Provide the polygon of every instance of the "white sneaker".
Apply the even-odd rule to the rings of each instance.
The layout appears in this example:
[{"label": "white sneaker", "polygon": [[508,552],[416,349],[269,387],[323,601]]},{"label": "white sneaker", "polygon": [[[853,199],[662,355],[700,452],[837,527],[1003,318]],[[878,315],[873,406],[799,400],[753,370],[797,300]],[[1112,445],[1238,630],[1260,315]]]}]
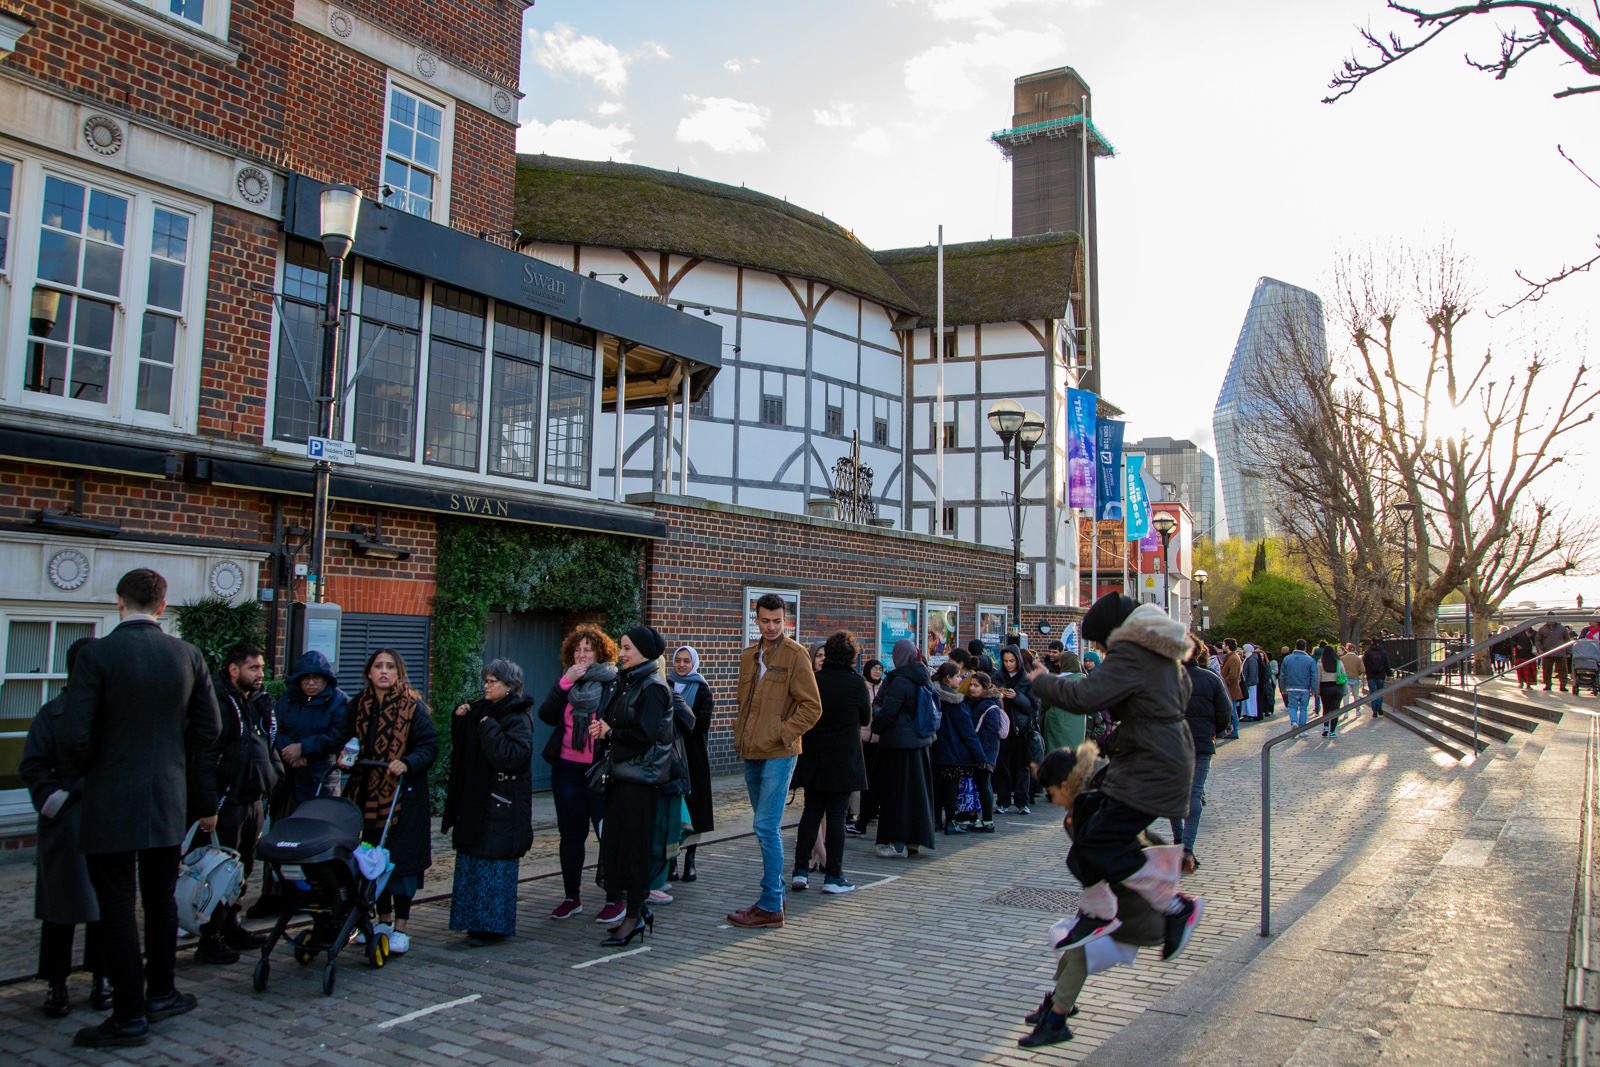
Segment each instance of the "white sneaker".
[{"label": "white sneaker", "polygon": [[906,849],[904,845],[881,844],[875,845],[875,854],[880,858],[905,858],[906,854]]},{"label": "white sneaker", "polygon": [[[392,925],[383,923],[374,923],[373,928],[375,934],[390,934],[392,939]],[[366,937],[360,932],[358,928],[352,939],[356,944],[366,944]]]},{"label": "white sneaker", "polygon": [[808,873],[804,871],[795,871],[792,876],[790,886],[791,890],[798,891],[803,891],[807,889],[809,884],[808,877]]},{"label": "white sneaker", "polygon": [[672,895],[662,890],[651,890],[648,898],[649,902],[660,905],[664,905],[673,903],[675,899]]},{"label": "white sneaker", "polygon": [[392,955],[403,955],[409,950],[409,939],[406,933],[401,931],[388,931],[389,947]]}]

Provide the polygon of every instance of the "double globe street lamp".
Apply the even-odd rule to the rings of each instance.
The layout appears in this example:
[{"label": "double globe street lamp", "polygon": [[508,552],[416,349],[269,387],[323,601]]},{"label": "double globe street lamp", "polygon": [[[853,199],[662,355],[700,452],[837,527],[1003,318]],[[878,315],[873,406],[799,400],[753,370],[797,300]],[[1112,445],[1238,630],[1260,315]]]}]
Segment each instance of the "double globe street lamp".
[{"label": "double globe street lamp", "polygon": [[989,424],[1002,442],[1004,457],[1014,462],[1013,520],[1012,625],[1017,633],[1021,633],[1020,596],[1022,516],[1021,501],[1022,473],[1024,466],[1031,467],[1031,452],[1043,436],[1045,425],[1043,417],[1036,412],[1025,409],[1014,400],[1004,399],[994,403],[986,414]]}]

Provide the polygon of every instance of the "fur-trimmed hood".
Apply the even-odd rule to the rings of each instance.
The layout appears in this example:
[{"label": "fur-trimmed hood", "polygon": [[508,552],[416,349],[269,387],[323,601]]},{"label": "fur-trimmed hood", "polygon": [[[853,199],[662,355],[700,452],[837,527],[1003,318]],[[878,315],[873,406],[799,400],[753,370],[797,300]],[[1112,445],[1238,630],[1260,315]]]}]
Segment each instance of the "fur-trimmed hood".
[{"label": "fur-trimmed hood", "polygon": [[1142,604],[1119,626],[1107,638],[1107,648],[1119,641],[1129,641],[1176,662],[1183,660],[1190,649],[1190,640],[1183,626],[1155,604]]},{"label": "fur-trimmed hood", "polygon": [[1094,740],[1085,740],[1075,749],[1076,762],[1064,785],[1067,793],[1066,809],[1067,815],[1063,821],[1064,828],[1070,837],[1072,833],[1070,814],[1073,803],[1078,795],[1086,788],[1096,772],[1101,767],[1099,747]]},{"label": "fur-trimmed hood", "polygon": [[941,682],[937,682],[936,687],[941,704],[954,704],[963,702],[965,698],[961,692]]}]

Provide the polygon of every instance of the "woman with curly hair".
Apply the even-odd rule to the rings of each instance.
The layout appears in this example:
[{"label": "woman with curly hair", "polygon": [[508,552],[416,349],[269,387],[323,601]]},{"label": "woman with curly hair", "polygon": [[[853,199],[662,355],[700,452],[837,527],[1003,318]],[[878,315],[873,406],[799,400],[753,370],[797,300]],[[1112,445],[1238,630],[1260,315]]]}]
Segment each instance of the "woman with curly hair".
[{"label": "woman with curly hair", "polygon": [[[581,912],[581,885],[591,824],[598,838],[605,800],[589,791],[585,777],[600,753],[588,729],[609,702],[617,684],[617,643],[595,626],[581,626],[565,638],[560,655],[564,673],[551,688],[537,714],[542,722],[555,728],[543,749],[543,757],[552,767],[551,781],[560,841],[559,852],[565,898],[549,916],[561,921]],[[621,893],[610,894],[596,921],[601,924],[616,924],[624,916],[625,904]]]}]

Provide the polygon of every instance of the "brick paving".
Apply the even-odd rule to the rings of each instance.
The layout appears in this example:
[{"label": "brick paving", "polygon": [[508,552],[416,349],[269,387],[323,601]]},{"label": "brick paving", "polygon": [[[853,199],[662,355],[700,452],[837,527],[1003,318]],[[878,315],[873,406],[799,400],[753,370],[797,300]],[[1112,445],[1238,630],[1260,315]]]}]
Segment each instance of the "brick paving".
[{"label": "brick paving", "polygon": [[[939,839],[939,850],[918,860],[878,860],[865,841],[849,841],[845,869],[862,889],[846,897],[825,897],[814,889],[791,897],[788,928],[751,933],[725,926],[722,915],[755,899],[759,865],[754,841],[743,837],[702,848],[701,881],[678,889],[679,903],[657,909],[657,934],[640,953],[614,958],[597,946],[602,933],[592,922],[544,920],[561,893],[553,878],[523,885],[519,939],[473,951],[447,930],[448,902],[421,905],[413,912],[411,954],[376,973],[351,954],[331,998],[319,994],[320,967],[298,968],[280,949],[267,994],[251,992],[248,961],[225,969],[180,962],[179,985],[202,998],[198,1012],[158,1025],[152,1046],[123,1055],[126,1062],[247,1063],[283,1062],[462,1061],[485,1064],[554,1062],[668,1064],[1075,1062],[1242,937],[1255,938],[1259,895],[1259,744],[1287,725],[1281,714],[1223,749],[1214,765],[1198,850],[1204,865],[1187,887],[1207,898],[1207,917],[1185,957],[1165,965],[1147,950],[1136,965],[1089,980],[1073,1042],[1036,1054],[1019,1050],[1020,1015],[1035,1006],[1053,968],[1043,936],[1054,914],[984,902],[1011,887],[1076,890],[1062,863],[1066,844],[1053,807],[1000,819],[1000,834]],[[1285,901],[1373,836],[1385,819],[1452,803],[1464,771],[1405,732],[1365,717],[1334,741],[1299,741],[1275,757],[1274,893]],[[26,1063],[117,1062],[112,1056],[71,1049],[70,1032],[97,1017],[83,1010],[58,1023],[38,1014],[41,986],[34,981],[0,989],[0,1050]],[[382,1024],[410,1012],[476,995],[476,999],[382,1029]]]}]

